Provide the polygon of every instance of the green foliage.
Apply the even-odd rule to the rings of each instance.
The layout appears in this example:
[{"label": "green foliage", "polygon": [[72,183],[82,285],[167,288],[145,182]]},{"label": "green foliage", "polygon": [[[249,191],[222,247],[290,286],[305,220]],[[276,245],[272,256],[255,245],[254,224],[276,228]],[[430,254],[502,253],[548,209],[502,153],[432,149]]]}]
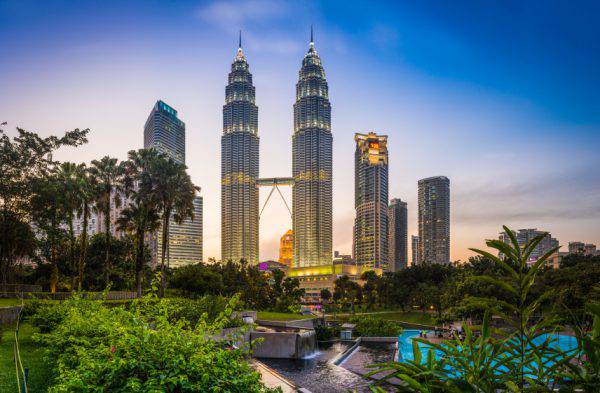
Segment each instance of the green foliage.
[{"label": "green foliage", "polygon": [[43,210],[35,210],[32,201],[36,194],[35,187],[39,180],[44,178],[56,167],[57,162],[52,160],[52,153],[64,146],[78,146],[87,142],[86,136],[89,130],[81,130],[77,129],[65,133],[63,137],[51,136],[43,138],[35,133],[17,127],[17,135],[12,139],[0,128],[0,222],[3,226],[3,236],[0,236],[0,273],[3,283],[7,282],[17,258],[25,256],[33,256],[32,239],[31,227],[26,228],[30,221],[30,215],[34,216],[38,213],[43,213]]},{"label": "green foliage", "polygon": [[[439,344],[423,339],[413,339],[414,362],[378,364],[372,374],[385,370],[392,371],[383,380],[395,377],[402,380],[406,391],[425,392],[459,391],[464,392],[529,391],[533,392],[552,391],[557,384],[569,378],[574,381],[581,380],[583,376],[573,374],[565,378],[565,369],[578,370],[569,362],[576,355],[575,351],[563,351],[553,344],[553,335],[559,327],[559,320],[551,310],[541,313],[541,306],[551,295],[551,291],[533,292],[546,260],[556,249],[549,251],[529,267],[527,263],[531,254],[544,235],[534,238],[523,247],[519,246],[511,231],[504,226],[505,231],[511,238],[511,244],[489,239],[486,244],[502,253],[507,259],[501,259],[489,252],[472,249],[493,263],[504,273],[492,275],[483,274],[472,277],[473,281],[495,288],[494,297],[471,297],[471,302],[486,310],[482,326],[476,330],[464,325],[465,337],[456,336]],[[490,313],[500,316],[507,328],[492,331],[490,324]],[[421,362],[422,354],[416,342],[421,342],[430,347],[427,361]],[[441,360],[431,359],[434,349],[441,353]],[[600,385],[595,384],[592,391],[597,391]],[[491,272],[488,265],[486,272]]]},{"label": "green foliage", "polygon": [[299,288],[300,282],[295,278],[285,278],[283,272],[277,269],[270,273],[261,271],[255,266],[250,266],[244,262],[236,263],[230,261],[226,263],[202,264],[191,265],[174,269],[169,280],[169,287],[186,296],[197,297],[207,294],[229,296],[239,293],[246,308],[261,310],[272,310],[282,312],[297,312],[304,290]]},{"label": "green foliage", "polygon": [[33,326],[38,328],[41,333],[48,333],[53,331],[64,321],[67,316],[68,311],[66,305],[39,301],[26,302],[26,313],[28,319]]},{"label": "green foliage", "polygon": [[39,342],[47,348],[47,358],[52,360],[54,377],[48,392],[104,391],[119,392],[222,392],[264,392],[268,390],[261,384],[259,374],[251,370],[244,358],[246,351],[228,349],[225,343],[208,339],[225,325],[233,310],[231,303],[226,306],[224,312],[218,315],[212,323],[199,319],[192,326],[181,313],[183,305],[171,301],[143,299],[129,309],[118,307],[107,307],[98,302],[82,300],[77,297],[62,304],[67,313],[62,322],[50,333],[38,335]]},{"label": "green foliage", "polygon": [[316,339],[319,341],[330,341],[340,337],[340,328],[336,326],[331,326],[321,325],[316,327],[315,326]]},{"label": "green foliage", "polygon": [[356,324],[355,331],[357,336],[372,337],[391,337],[398,336],[403,330],[402,326],[396,322],[368,316],[356,316],[349,319],[350,323]]},{"label": "green foliage", "polygon": [[591,302],[587,306],[587,310],[593,319],[591,332],[587,332],[583,329],[576,329],[581,351],[580,361],[575,364],[571,363],[566,364],[568,368],[563,375],[566,385],[560,391],[569,392],[581,391],[591,393],[600,391],[600,303]]}]

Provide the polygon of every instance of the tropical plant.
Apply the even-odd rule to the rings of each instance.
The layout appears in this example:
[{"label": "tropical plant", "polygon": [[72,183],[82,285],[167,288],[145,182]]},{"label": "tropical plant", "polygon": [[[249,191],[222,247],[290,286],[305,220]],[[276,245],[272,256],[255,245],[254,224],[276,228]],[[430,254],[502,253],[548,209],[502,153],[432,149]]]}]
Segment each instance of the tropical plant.
[{"label": "tropical plant", "polygon": [[77,212],[78,218],[82,218],[82,231],[80,236],[79,259],[77,268],[78,272],[78,290],[81,291],[83,286],[86,259],[89,245],[88,238],[88,224],[91,211],[91,205],[94,198],[94,194],[89,171],[83,163],[78,167],[77,176],[79,195],[79,206]]},{"label": "tropical plant", "polygon": [[[511,229],[503,227],[510,239],[510,244],[497,240],[489,240],[485,243],[505,257],[503,259],[489,252],[476,249],[471,249],[496,264],[504,274],[496,276],[484,275],[472,276],[471,280],[486,283],[496,288],[497,297],[470,297],[468,301],[486,309],[480,336],[475,335],[470,327],[464,326],[465,338],[456,336],[450,340],[443,340],[439,345],[423,339],[413,339],[413,345],[420,342],[439,352],[444,362],[428,362],[424,366],[417,362],[406,364],[382,364],[374,373],[386,368],[393,370],[393,374],[405,383],[408,390],[417,391],[442,391],[495,392],[499,389],[516,392],[529,391],[551,391],[560,380],[561,372],[565,370],[576,351],[562,351],[556,344],[555,334],[559,326],[559,321],[551,309],[541,314],[540,305],[551,296],[550,290],[538,294],[531,291],[546,261],[558,248],[550,250],[540,257],[530,267],[528,263],[533,252],[547,234],[541,234],[520,247]],[[492,313],[500,317],[507,327],[497,330],[491,336],[489,321]]]},{"label": "tropical plant", "polygon": [[169,243],[169,234],[171,219],[177,224],[182,224],[185,219],[194,219],[194,205],[193,205],[195,194],[199,188],[194,185],[186,171],[187,167],[183,164],[175,161],[171,158],[164,155],[160,155],[153,162],[151,166],[151,174],[153,178],[153,191],[158,202],[158,207],[162,212],[162,229],[161,260],[160,269],[162,276],[159,297],[163,297],[166,286],[166,281],[165,260]]},{"label": "tropical plant", "polygon": [[77,268],[76,249],[76,237],[74,231],[74,222],[80,208],[81,195],[80,184],[81,173],[84,169],[76,164],[68,162],[62,162],[57,170],[58,191],[59,191],[61,207],[61,213],[67,225],[68,230],[69,250],[69,261],[70,283],[71,290],[75,290],[75,285]]},{"label": "tropical plant", "polygon": [[147,233],[158,230],[160,221],[158,202],[153,191],[153,181],[150,170],[159,153],[153,149],[142,149],[129,152],[129,160],[124,163],[124,190],[129,203],[123,211],[117,221],[118,229],[126,232],[133,237],[135,261],[136,285],[138,297],[142,295],[142,287],[141,276],[145,263],[145,240]]},{"label": "tropical plant", "polygon": [[586,308],[588,312],[592,317],[592,327],[590,333],[583,329],[576,329],[579,346],[579,355],[576,363],[570,362],[565,365],[569,368],[562,374],[565,385],[560,391],[571,392],[581,391],[591,393],[600,391],[600,303],[589,303]]},{"label": "tropical plant", "polygon": [[521,247],[513,231],[504,225],[503,229],[510,239],[510,244],[499,240],[487,240],[486,244],[497,251],[503,258],[482,250],[473,248],[471,250],[491,260],[504,271],[505,275],[502,279],[484,275],[472,278],[492,285],[509,296],[513,301],[503,301],[496,298],[472,298],[471,301],[480,304],[501,317],[504,322],[510,326],[513,332],[507,335],[505,342],[510,352],[510,359],[505,363],[506,369],[505,375],[511,379],[505,383],[512,390],[545,389],[556,384],[556,374],[566,365],[575,353],[563,353],[556,345],[555,335],[559,327],[559,320],[551,310],[542,313],[540,309],[542,303],[552,296],[552,288],[538,294],[530,293],[538,276],[544,267],[549,257],[558,251],[559,247],[552,248],[529,265],[532,255],[540,243],[548,234],[544,233],[533,238]]},{"label": "tropical plant", "polygon": [[105,236],[105,248],[104,252],[105,262],[104,273],[105,281],[105,285],[109,285],[109,279],[111,267],[110,248],[111,250],[111,234],[110,230],[111,218],[111,211],[113,204],[116,209],[120,207],[122,203],[121,192],[122,190],[121,185],[123,169],[116,158],[106,156],[99,160],[92,160],[90,169],[91,181],[94,187],[95,203],[95,207],[96,211],[102,214]]}]

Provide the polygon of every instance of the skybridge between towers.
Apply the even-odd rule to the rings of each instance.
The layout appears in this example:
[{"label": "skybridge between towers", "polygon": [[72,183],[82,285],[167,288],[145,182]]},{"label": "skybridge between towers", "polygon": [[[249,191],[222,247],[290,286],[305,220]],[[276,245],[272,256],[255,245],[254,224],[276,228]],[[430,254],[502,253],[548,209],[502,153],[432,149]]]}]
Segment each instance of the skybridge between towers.
[{"label": "skybridge between towers", "polygon": [[276,189],[284,203],[291,217],[292,217],[292,212],[287,201],[281,192],[279,188],[281,186],[294,186],[294,177],[281,177],[279,178],[262,178],[257,180],[257,185],[260,187],[271,187],[271,190],[259,214],[259,220],[270,199]]}]

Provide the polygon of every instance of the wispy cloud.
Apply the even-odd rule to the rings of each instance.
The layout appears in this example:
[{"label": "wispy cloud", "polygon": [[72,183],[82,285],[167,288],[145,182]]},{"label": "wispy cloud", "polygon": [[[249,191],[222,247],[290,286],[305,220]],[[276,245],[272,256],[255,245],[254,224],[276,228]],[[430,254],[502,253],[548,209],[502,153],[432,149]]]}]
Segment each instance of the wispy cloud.
[{"label": "wispy cloud", "polygon": [[269,0],[243,0],[241,1],[216,1],[198,9],[197,16],[202,20],[209,23],[229,28],[233,26],[243,26],[247,23],[271,20],[285,15],[288,10],[286,3]]},{"label": "wispy cloud", "polygon": [[474,224],[500,221],[505,222],[524,221],[596,219],[600,218],[600,175],[597,171],[595,166],[586,166],[559,173],[538,174],[532,178],[524,178],[498,179],[494,182],[476,184],[458,193],[454,196],[456,215],[455,220],[462,223]]}]

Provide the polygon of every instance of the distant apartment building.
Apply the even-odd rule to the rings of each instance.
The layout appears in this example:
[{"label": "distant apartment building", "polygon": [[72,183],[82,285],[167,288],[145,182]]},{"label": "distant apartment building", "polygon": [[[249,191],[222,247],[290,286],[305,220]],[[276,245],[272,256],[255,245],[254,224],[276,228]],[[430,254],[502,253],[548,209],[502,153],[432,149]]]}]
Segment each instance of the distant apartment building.
[{"label": "distant apartment building", "polygon": [[421,262],[420,251],[420,241],[419,236],[412,235],[411,238],[411,249],[412,253],[411,266],[413,266],[420,263]]},{"label": "distant apartment building", "polygon": [[446,264],[450,263],[450,182],[448,178],[444,176],[439,176],[418,180],[418,234],[420,242],[419,245],[419,262],[430,263]]},{"label": "distant apartment building", "polygon": [[[533,251],[528,262],[531,264],[544,255],[553,248],[557,247],[559,244],[558,240],[554,238],[547,232],[539,230],[535,228],[529,229],[521,229],[513,232],[517,240],[518,245],[522,248],[531,240],[540,235],[545,234],[544,238],[542,240]],[[506,232],[501,232],[498,239],[508,244],[512,244],[510,238]]]},{"label": "distant apartment building", "polygon": [[355,203],[356,215],[354,227],[353,246],[354,259],[357,265],[389,270],[388,243],[388,161],[387,136],[370,133],[366,134],[355,133],[356,148],[355,153]]},{"label": "distant apartment building", "polygon": [[279,257],[278,262],[285,265],[290,268],[293,260],[293,245],[294,239],[293,230],[290,229],[282,236],[280,240]]},{"label": "distant apartment building", "polygon": [[398,198],[392,199],[388,208],[388,226],[389,230],[388,237],[389,247],[388,245],[389,265],[390,271],[398,271],[408,266],[408,246],[407,223],[407,203]]},{"label": "distant apartment building", "polygon": [[[144,129],[144,148],[154,148],[170,157],[176,162],[185,164],[185,123],[178,118],[178,112],[173,108],[159,99],[154,106],[146,122]],[[202,262],[203,254],[203,235],[202,231],[203,201],[202,196],[196,196],[193,201],[194,207],[194,220],[185,220],[182,224],[178,224],[171,220],[169,230],[169,237],[167,247],[167,260],[170,267],[175,267]],[[152,265],[156,266],[161,257],[162,247],[162,227],[150,238],[149,245],[152,256]]]},{"label": "distant apartment building", "polygon": [[581,254],[585,255],[592,256],[600,255],[600,253],[595,244],[588,243],[584,243],[579,241],[572,241],[574,242],[569,242],[568,247],[568,252],[571,254]]}]

